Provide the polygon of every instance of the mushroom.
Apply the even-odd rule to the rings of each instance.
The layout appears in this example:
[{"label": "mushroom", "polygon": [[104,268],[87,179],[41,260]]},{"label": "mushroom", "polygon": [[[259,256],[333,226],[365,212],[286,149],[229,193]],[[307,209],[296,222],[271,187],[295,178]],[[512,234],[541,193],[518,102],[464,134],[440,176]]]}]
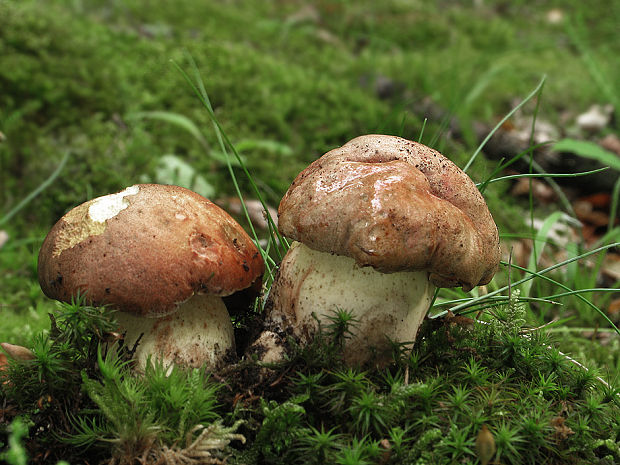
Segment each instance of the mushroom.
[{"label": "mushroom", "polygon": [[297,176],[282,200],[278,210],[280,232],[295,240],[282,262],[268,298],[266,331],[276,334],[292,333],[303,343],[309,341],[318,328],[317,319],[323,323],[337,309],[351,310],[358,321],[353,336],[346,342],[344,356],[348,364],[364,364],[375,355],[379,365],[390,358],[391,340],[411,344],[431,303],[435,287],[461,287],[466,291],[491,280],[499,264],[500,255],[498,230],[482,196],[470,178],[442,154],[423,145],[394,136],[366,135],[354,139],[322,156]]},{"label": "mushroom", "polygon": [[234,346],[233,328],[226,308],[221,298],[248,287],[263,275],[264,262],[252,240],[228,214],[207,199],[183,187],[152,184],[130,186],[122,191],[85,202],[65,214],[52,228],[45,239],[39,254],[38,273],[40,286],[47,297],[67,302],[81,292],[92,305],[108,305],[118,310],[117,318],[125,333],[125,344],[131,348],[142,334],[135,355],[138,369],[144,369],[149,355],[162,360],[165,365],[175,363],[195,367],[206,364],[214,368]]}]

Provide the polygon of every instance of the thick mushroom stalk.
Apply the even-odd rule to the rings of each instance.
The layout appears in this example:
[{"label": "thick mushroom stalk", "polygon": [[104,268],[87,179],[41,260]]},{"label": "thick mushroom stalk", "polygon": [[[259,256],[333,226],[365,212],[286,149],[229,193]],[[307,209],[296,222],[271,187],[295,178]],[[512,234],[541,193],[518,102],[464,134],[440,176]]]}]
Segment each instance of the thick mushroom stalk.
[{"label": "thick mushroom stalk", "polygon": [[317,319],[324,325],[329,323],[329,317],[334,315],[336,310],[349,310],[358,321],[349,328],[353,333],[345,345],[344,356],[347,363],[353,365],[360,364],[371,359],[380,364],[390,359],[392,352],[392,345],[390,341],[413,342],[419,327],[430,305],[435,288],[429,281],[427,271],[409,271],[390,273],[381,273],[370,267],[360,267],[352,258],[313,250],[295,241],[281,263],[279,273],[270,295],[270,301],[276,305],[270,315],[268,325],[274,327],[292,326],[302,343],[307,343],[314,335],[318,327]]},{"label": "thick mushroom stalk", "polygon": [[144,371],[149,358],[156,359],[165,366],[173,364],[190,367],[198,367],[204,364],[213,367],[222,361],[228,352],[233,351],[235,347],[233,328],[230,317],[221,297],[197,294],[180,304],[176,312],[159,318],[146,318],[119,311],[115,316],[124,333],[124,346],[131,350],[140,337],[134,356],[138,371]]}]

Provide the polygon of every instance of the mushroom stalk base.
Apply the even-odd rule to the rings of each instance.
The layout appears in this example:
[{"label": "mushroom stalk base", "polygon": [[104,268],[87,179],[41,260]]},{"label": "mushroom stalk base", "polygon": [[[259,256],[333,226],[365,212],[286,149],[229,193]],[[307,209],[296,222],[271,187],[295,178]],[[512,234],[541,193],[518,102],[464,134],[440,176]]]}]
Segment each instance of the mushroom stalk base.
[{"label": "mushroom stalk base", "polygon": [[329,323],[328,317],[333,316],[337,310],[350,310],[358,321],[351,329],[354,335],[345,343],[345,359],[350,365],[363,364],[374,358],[375,363],[382,364],[391,358],[391,341],[413,344],[419,327],[429,308],[436,287],[428,281],[428,273],[424,271],[408,272],[382,273],[370,267],[359,267],[353,258],[316,251],[295,241],[281,263],[279,273],[271,289],[270,298],[271,308],[268,317],[268,328],[284,330],[290,329],[303,342],[308,342],[319,328],[313,314],[325,325]]},{"label": "mushroom stalk base", "polygon": [[121,329],[125,334],[125,346],[130,350],[140,335],[143,334],[134,356],[139,371],[144,371],[148,357],[161,360],[166,367],[173,363],[188,367],[198,367],[205,365],[214,368],[223,360],[227,353],[235,347],[232,323],[226,308],[221,298],[213,295],[195,295],[179,305],[177,312],[158,318],[139,317],[123,312],[118,312],[116,316]]}]

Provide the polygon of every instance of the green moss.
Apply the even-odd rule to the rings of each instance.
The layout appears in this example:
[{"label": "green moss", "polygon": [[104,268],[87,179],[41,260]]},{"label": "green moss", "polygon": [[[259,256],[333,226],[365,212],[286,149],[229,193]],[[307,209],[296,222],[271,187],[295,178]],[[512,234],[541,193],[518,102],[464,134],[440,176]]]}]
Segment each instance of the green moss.
[{"label": "green moss", "polygon": [[[51,452],[51,458],[77,461],[96,452],[98,458],[130,463],[137,457],[187,457],[189,461],[204,457],[244,464],[325,463],[444,463],[456,460],[476,460],[475,439],[484,424],[491,430],[497,450],[496,459],[508,464],[570,461],[584,464],[618,454],[615,445],[620,439],[620,402],[618,386],[605,386],[594,373],[562,356],[544,331],[523,331],[525,307],[515,300],[506,306],[494,308],[472,327],[462,326],[449,318],[426,321],[412,350],[395,345],[395,360],[385,368],[344,366],[341,344],[356,321],[346,312],[338,312],[308,347],[297,347],[291,339],[290,358],[267,369],[248,359],[229,366],[210,377],[204,370],[167,369],[157,364],[137,376],[128,369],[127,353],[110,351],[103,357],[104,341],[113,339],[116,327],[108,310],[73,304],[62,304],[52,320],[50,335],[40,334],[31,341],[33,360],[12,362],[1,374],[0,395],[9,412],[30,418],[34,442],[29,443],[29,453],[35,455],[42,447]],[[66,442],[73,446],[67,456]]]},{"label": "green moss", "polygon": [[[162,155],[173,154],[189,164],[224,196],[234,192],[216,148],[217,140],[209,118],[170,60],[188,70],[186,50],[196,59],[219,122],[234,142],[246,141],[246,164],[274,205],[296,174],[319,155],[362,133],[381,132],[417,139],[425,116],[417,108],[427,96],[466,125],[463,141],[442,137],[445,121],[429,121],[423,135],[463,167],[476,146],[467,126],[476,119],[492,125],[547,74],[541,117],[559,122],[564,111],[576,114],[594,103],[617,103],[620,91],[612,77],[619,75],[617,28],[618,5],[607,2],[553,2],[548,5],[495,1],[476,6],[450,2],[267,2],[125,1],[76,2],[25,0],[0,2],[0,132],[0,219],[51,174],[66,152],[70,161],[54,184],[2,227],[11,238],[0,251],[1,307],[0,339],[36,348],[37,362],[11,367],[10,376],[17,384],[2,386],[2,397],[19,406],[40,429],[31,429],[32,436],[54,445],[58,417],[67,419],[58,391],[72,392],[83,425],[115,425],[96,400],[116,385],[98,374],[93,353],[78,355],[55,341],[56,333],[34,337],[49,326],[45,315],[57,309],[37,288],[36,261],[39,245],[52,224],[69,209],[86,200],[153,176]],[[225,437],[236,424],[249,442],[228,450],[233,463],[439,463],[475,459],[474,440],[483,423],[494,433],[501,463],[618,461],[617,387],[602,388],[595,375],[569,363],[543,334],[524,338],[518,328],[494,323],[470,332],[436,322],[428,325],[415,350],[384,371],[347,370],[338,363],[338,344],[318,344],[301,352],[266,383],[259,383],[234,402],[227,390],[218,391],[220,406],[214,409]],[[561,337],[559,344],[613,380],[619,368],[617,339],[586,341],[581,337]],[[484,192],[502,232],[523,231],[524,206],[510,200],[507,185],[497,183]],[[542,320],[572,312],[575,325],[596,327],[602,319],[576,299],[566,300],[565,313],[554,304],[531,304]],[[204,145],[176,124],[132,116],[139,111],[168,111],[186,116],[204,133]],[[577,273],[552,275],[572,288],[594,287],[596,275],[580,266]],[[469,172],[476,181],[485,179],[495,166],[480,157]],[[373,87],[378,76],[394,82],[394,94],[381,100]],[[549,7],[562,8],[566,22],[553,26],[544,18]],[[165,424],[167,446],[179,438],[177,418]],[[538,297],[554,293],[558,286],[539,281],[534,289]],[[284,151],[248,141],[272,141],[290,150]],[[62,372],[65,384],[49,384],[54,372]],[[603,306],[610,298],[595,296],[593,300]],[[239,373],[254,373],[249,362]],[[441,296],[464,297],[448,290]],[[242,177],[241,190],[252,191]],[[187,387],[187,379],[172,382]]]},{"label": "green moss", "polygon": [[[620,440],[618,418],[620,402],[616,394],[605,396],[606,388],[589,372],[572,364],[553,347],[545,334],[540,332],[522,334],[520,325],[512,320],[491,319],[468,330],[449,322],[426,324],[412,353],[405,352],[399,361],[385,370],[361,370],[341,367],[338,357],[325,361],[325,365],[310,368],[303,363],[294,365],[299,371],[298,377],[288,380],[288,395],[263,410],[264,418],[252,446],[265,463],[338,463],[346,458],[347,463],[373,463],[382,455],[386,463],[447,463],[454,460],[475,460],[476,454],[474,444],[477,433],[484,423],[491,429],[497,449],[496,459],[506,463],[561,462],[569,457],[575,463],[588,463],[616,452],[600,445]],[[317,360],[315,347],[309,349],[313,360]],[[308,450],[321,451],[316,454],[308,454]]]}]

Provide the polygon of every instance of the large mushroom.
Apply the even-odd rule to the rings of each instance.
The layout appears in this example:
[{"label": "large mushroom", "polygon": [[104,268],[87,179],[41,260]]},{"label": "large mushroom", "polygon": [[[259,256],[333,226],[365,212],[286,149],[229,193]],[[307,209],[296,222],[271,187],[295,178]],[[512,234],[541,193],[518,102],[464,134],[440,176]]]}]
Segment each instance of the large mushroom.
[{"label": "large mushroom", "polygon": [[436,287],[462,287],[466,290],[490,282],[498,266],[500,255],[498,230],[482,196],[468,176],[442,154],[423,145],[397,137],[366,134],[322,156],[297,176],[279,205],[279,230],[286,236],[295,240],[282,262],[268,299],[267,332],[260,339],[277,341],[277,336],[291,333],[305,343],[317,330],[317,319],[323,322],[338,309],[350,310],[359,321],[354,334],[345,346],[345,360],[351,364],[366,363],[376,354],[378,363],[385,361],[391,347],[389,340],[412,343],[429,307]]},{"label": "large mushroom", "polygon": [[234,346],[233,329],[227,310],[221,298],[248,287],[263,275],[264,262],[252,240],[228,214],[204,197],[179,186],[143,184],[129,187],[122,191],[88,201],[72,209],[57,222],[48,234],[39,253],[38,274],[42,290],[50,298],[68,302],[80,292],[94,305],[108,305],[118,310],[117,319],[126,333],[125,343],[130,348],[142,334],[135,356],[139,370],[144,368],[149,354],[167,364],[178,363],[186,366],[217,365]]}]

